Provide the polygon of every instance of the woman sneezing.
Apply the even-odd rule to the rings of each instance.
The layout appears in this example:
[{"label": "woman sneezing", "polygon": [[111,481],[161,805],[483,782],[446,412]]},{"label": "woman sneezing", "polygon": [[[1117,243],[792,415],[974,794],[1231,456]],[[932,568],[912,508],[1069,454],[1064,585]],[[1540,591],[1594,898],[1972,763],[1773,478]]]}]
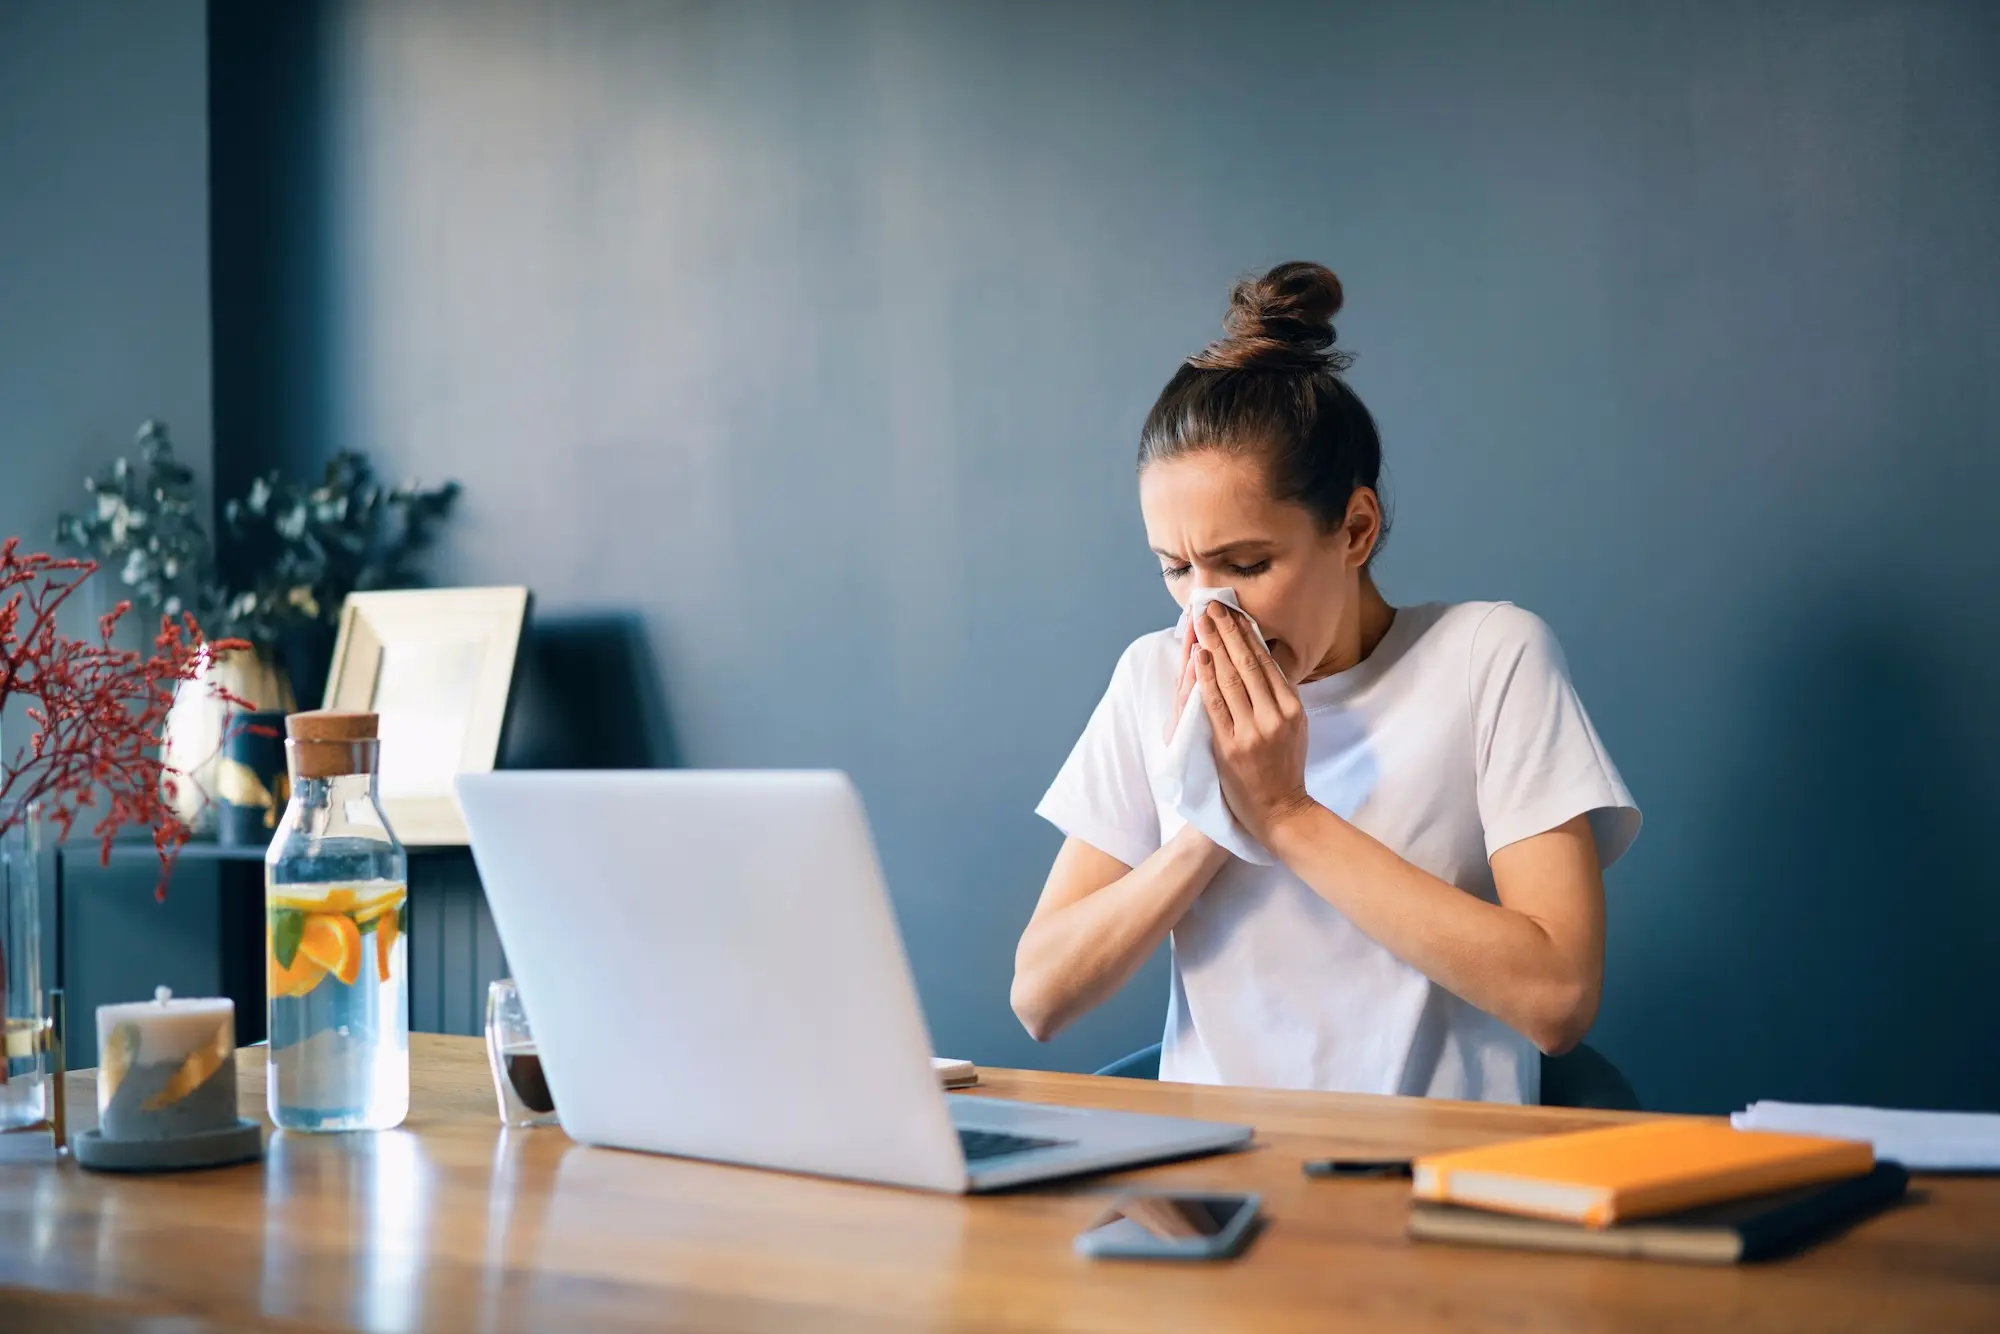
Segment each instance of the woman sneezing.
[{"label": "woman sneezing", "polygon": [[1147,536],[1182,623],[1138,639],[1119,659],[1106,692],[1038,810],[1066,836],[1018,950],[1011,1003],[1031,1035],[1044,1040],[1119,989],[1165,937],[1173,946],[1161,1079],[1535,1103],[1540,1058],[1575,1046],[1594,1020],[1603,981],[1604,871],[1637,836],[1640,815],[1576,694],[1554,635],[1537,616],[1505,602],[1389,606],[1370,572],[1388,527],[1379,487],[1383,452],[1374,419],[1342,376],[1350,358],[1334,344],[1342,287],[1324,266],[1291,262],[1235,286],[1220,339],[1184,362],[1162,390],[1141,431],[1137,483]]}]

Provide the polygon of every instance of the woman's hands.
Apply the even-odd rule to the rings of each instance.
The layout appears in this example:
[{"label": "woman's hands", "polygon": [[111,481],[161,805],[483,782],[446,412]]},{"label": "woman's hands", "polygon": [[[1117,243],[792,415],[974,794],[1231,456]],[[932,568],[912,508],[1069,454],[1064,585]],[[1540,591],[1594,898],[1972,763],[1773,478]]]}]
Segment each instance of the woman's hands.
[{"label": "woman's hands", "polygon": [[1287,816],[1312,809],[1315,804],[1305,788],[1304,773],[1307,750],[1306,714],[1297,694],[1262,644],[1247,631],[1246,621],[1225,608],[1210,602],[1191,620],[1198,646],[1192,651],[1193,665],[1214,736],[1213,750],[1228,808],[1252,835],[1269,845],[1268,830]]}]

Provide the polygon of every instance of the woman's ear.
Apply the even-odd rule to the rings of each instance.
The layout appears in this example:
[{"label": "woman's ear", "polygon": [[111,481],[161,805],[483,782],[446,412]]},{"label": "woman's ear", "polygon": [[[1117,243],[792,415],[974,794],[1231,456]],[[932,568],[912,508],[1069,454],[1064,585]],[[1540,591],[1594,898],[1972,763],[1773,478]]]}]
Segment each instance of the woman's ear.
[{"label": "woman's ear", "polygon": [[1382,534],[1382,511],[1379,497],[1374,489],[1360,486],[1350,497],[1342,527],[1347,543],[1346,558],[1351,567],[1360,568],[1368,563]]}]

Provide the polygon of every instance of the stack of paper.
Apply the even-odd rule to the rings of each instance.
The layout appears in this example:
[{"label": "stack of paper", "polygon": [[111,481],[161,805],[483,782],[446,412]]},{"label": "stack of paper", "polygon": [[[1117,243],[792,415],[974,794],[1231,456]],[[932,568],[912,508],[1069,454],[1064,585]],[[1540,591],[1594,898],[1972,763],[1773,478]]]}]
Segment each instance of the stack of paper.
[{"label": "stack of paper", "polygon": [[978,1082],[977,1070],[972,1063],[961,1059],[933,1057],[933,1068],[944,1088],[951,1089],[971,1086]]},{"label": "stack of paper", "polygon": [[1877,1158],[1897,1162],[1914,1171],[2000,1171],[2000,1114],[1893,1110],[1862,1107],[1759,1101],[1730,1117],[1737,1129],[1800,1133],[1871,1142]]}]

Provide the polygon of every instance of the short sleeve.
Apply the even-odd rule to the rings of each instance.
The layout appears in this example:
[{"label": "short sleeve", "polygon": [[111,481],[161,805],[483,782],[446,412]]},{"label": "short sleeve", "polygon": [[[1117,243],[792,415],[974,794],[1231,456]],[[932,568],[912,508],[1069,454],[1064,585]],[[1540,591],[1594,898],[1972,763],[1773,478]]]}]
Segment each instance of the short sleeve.
[{"label": "short sleeve", "polygon": [[1137,866],[1161,846],[1160,827],[1149,780],[1139,721],[1140,660],[1144,643],[1142,639],[1122,655],[1110,683],[1073,750],[1035,811],[1064,833],[1102,851],[1130,867]]},{"label": "short sleeve", "polygon": [[1589,815],[1601,862],[1607,868],[1624,854],[1640,831],[1641,815],[1596,732],[1572,684],[1561,648],[1545,621],[1512,604],[1499,604],[1484,616],[1473,634],[1470,684],[1477,766],[1477,799],[1489,856],[1506,845],[1557,828],[1579,815]]}]

